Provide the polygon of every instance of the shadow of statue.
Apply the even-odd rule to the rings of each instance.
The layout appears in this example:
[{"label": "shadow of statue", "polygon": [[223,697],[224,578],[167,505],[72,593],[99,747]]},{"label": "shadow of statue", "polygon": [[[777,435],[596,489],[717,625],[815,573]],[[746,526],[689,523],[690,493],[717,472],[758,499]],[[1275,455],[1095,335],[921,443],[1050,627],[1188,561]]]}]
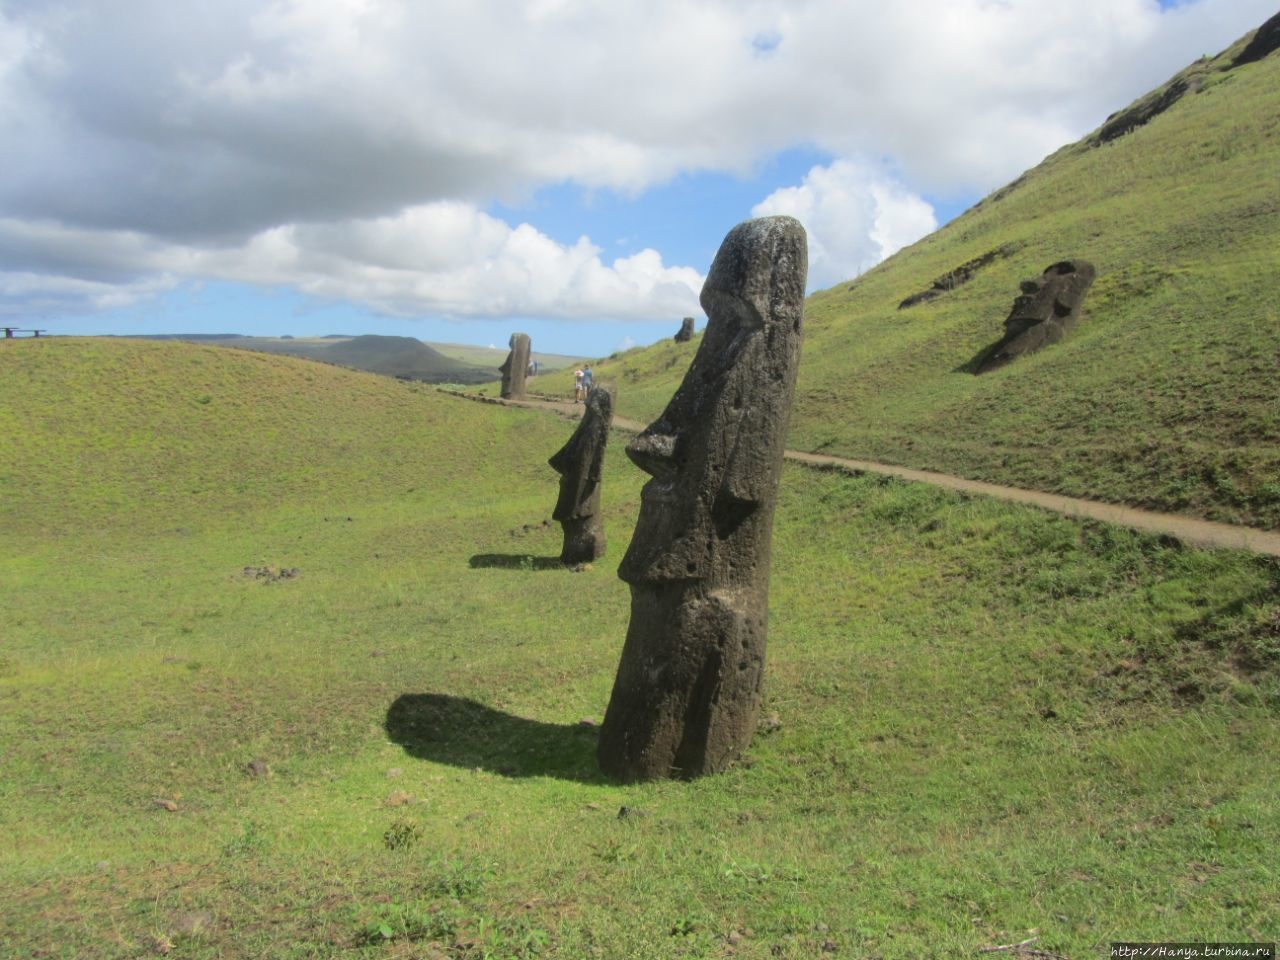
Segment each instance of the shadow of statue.
[{"label": "shadow of statue", "polygon": [[970,360],[952,369],[950,373],[978,375],[993,358],[1000,346],[1002,341],[996,341],[979,350]]},{"label": "shadow of statue", "polygon": [[511,777],[544,776],[589,783],[605,783],[596,761],[597,727],[578,724],[552,724],[514,716],[465,698],[444,694],[402,694],[389,707],[384,725],[389,737],[413,757],[470,769],[481,769]]},{"label": "shadow of statue", "polygon": [[537,557],[526,554],[476,554],[469,559],[469,566],[474,569],[503,569],[537,571],[562,570],[567,568],[558,557]]}]

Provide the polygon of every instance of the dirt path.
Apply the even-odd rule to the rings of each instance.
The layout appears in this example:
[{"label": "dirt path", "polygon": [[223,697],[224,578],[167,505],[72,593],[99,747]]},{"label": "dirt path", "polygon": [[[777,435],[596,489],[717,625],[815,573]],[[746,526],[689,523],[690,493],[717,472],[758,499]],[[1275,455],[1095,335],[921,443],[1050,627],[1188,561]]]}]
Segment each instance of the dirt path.
[{"label": "dirt path", "polygon": [[[1124,506],[998,485],[955,476],[866,461],[787,450],[785,456],[790,460],[804,464],[891,476],[910,481],[926,483],[952,490],[1041,507],[1071,517],[1087,518],[1148,532],[1173,536],[1186,543],[1202,547],[1238,549],[1280,557],[1280,533],[1168,514],[1152,512]],[[496,401],[502,403],[555,412],[569,419],[580,419],[583,407],[572,402],[533,399],[522,401]],[[647,425],[615,415],[612,426],[628,432],[639,432]]]}]

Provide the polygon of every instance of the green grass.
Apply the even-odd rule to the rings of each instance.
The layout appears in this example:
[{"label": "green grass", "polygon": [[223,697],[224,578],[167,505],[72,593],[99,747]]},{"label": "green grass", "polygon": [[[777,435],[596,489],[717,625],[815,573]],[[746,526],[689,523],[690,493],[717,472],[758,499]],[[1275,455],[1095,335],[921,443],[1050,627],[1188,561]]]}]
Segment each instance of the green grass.
[{"label": "green grass", "polygon": [[[1074,958],[1103,955],[1110,940],[1275,940],[1280,924],[1275,858],[1280,826],[1273,774],[1280,756],[1280,571],[1274,563],[873,477],[786,468],[776,530],[766,711],[777,719],[730,773],[693,782],[616,786],[597,773],[592,722],[603,717],[629,612],[628,591],[614,574],[636,515],[641,477],[616,447],[605,460],[607,559],[577,574],[559,567],[560,530],[547,524],[558,481],[545,462],[572,429],[562,421],[302,361],[178,344],[50,340],[0,348],[0,392],[6,411],[0,586],[6,601],[0,684],[0,954],[48,957],[672,957],[951,956],[1025,939]],[[294,580],[257,577],[262,568],[299,568]]]},{"label": "green grass", "polygon": [[[1061,149],[1016,183],[858,279],[812,295],[806,307],[806,337],[789,442],[792,447],[945,472],[988,481],[1274,529],[1280,526],[1280,407],[1276,385],[1280,361],[1280,314],[1275,295],[1280,266],[1280,207],[1273,188],[1280,157],[1280,59],[1274,57],[1228,71],[1234,49],[1189,69],[1204,85],[1138,130],[1098,148],[1082,143]],[[1091,260],[1099,271],[1081,325],[1061,343],[992,373],[974,377],[965,367],[986,347],[998,340],[1020,281],[1069,256]],[[647,422],[661,412],[694,349],[665,342],[600,364],[596,376],[618,383],[618,414]],[[1008,250],[960,287],[933,301],[900,310],[899,303],[961,265],[998,249]]]}]

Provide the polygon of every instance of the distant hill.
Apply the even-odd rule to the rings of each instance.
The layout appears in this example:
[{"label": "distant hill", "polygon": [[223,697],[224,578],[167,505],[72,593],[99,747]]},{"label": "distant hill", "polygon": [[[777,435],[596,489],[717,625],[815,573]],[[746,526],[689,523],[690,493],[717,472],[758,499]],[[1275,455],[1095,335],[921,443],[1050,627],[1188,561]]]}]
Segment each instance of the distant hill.
[{"label": "distant hill", "polygon": [[[972,478],[1276,529],[1280,522],[1280,63],[1275,20],[1215,57],[1201,59],[945,226],[857,279],[811,295],[790,443],[794,447],[953,473]],[[1078,327],[1056,345],[979,376],[974,362],[998,340],[1021,284],[1067,257],[1088,260],[1098,271]],[[666,342],[597,365],[597,378],[617,383],[619,413],[641,420],[659,414],[697,347]]]},{"label": "distant hill", "polygon": [[415,338],[395,336],[363,335],[354,337],[334,336],[311,338],[280,337],[276,338],[233,335],[199,335],[174,334],[151,337],[147,339],[172,339],[296,356],[382,374],[431,383],[479,384],[499,379],[498,362],[491,367],[448,357],[433,347]]},{"label": "distant hill", "polygon": [[[395,336],[331,334],[319,337],[259,337],[234,334],[161,334],[145,336],[139,339],[186,341],[295,356],[400,378],[438,384],[482,384],[500,380],[499,368],[508,354],[507,349],[457,344],[429,343],[410,337]],[[581,358],[536,352],[534,356],[542,372],[553,372],[579,362]]]}]

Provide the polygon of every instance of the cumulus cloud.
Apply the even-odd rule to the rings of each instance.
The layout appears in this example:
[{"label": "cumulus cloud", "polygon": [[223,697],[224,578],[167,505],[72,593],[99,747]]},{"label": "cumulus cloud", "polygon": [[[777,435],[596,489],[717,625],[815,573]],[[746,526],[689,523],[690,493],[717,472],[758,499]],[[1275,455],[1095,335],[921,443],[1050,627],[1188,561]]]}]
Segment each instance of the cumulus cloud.
[{"label": "cumulus cloud", "polygon": [[322,224],[293,224],[266,229],[235,245],[213,246],[160,242],[134,231],[98,231],[10,219],[0,220],[0,261],[14,267],[0,272],[0,290],[10,296],[41,293],[45,309],[78,294],[94,307],[116,306],[173,286],[177,277],[217,279],[270,287],[288,286],[321,300],[351,300],[392,316],[434,315],[445,318],[493,318],[518,314],[567,319],[641,320],[694,310],[703,277],[691,268],[665,266],[659,253],[649,248],[605,264],[600,250],[584,236],[572,245],[561,245],[527,224],[513,227],[464,203],[443,201],[407,209],[393,216]]},{"label": "cumulus cloud", "polygon": [[[591,239],[560,243],[532,224],[509,224],[483,213],[493,203],[515,204],[548,185],[571,184],[636,197],[684,173],[749,174],[781,151],[803,146],[837,159],[763,202],[761,208],[806,210],[818,274],[828,283],[913,239],[931,220],[920,194],[987,191],[1013,177],[1202,53],[1214,52],[1273,13],[1274,0],[1194,0],[1166,10],[1153,0],[1076,0],[1068,11],[1049,1],[928,0],[891,4],[870,0],[611,0],[537,0],[425,5],[395,0],[222,0],[217,4],[177,4],[167,0],[11,0],[0,5],[0,128],[5,132],[5,162],[0,173],[0,265],[6,290],[92,291],[115,285],[124,297],[185,279],[218,277],[289,286],[390,311],[454,315],[669,316],[688,312],[695,271],[670,265],[653,249],[607,263]],[[892,157],[897,179],[883,176],[864,157]]]},{"label": "cumulus cloud", "polygon": [[931,205],[889,176],[871,166],[846,160],[812,168],[798,186],[779,189],[753,208],[753,216],[784,214],[796,217],[807,226],[809,250],[809,289],[821,288],[859,274],[938,227]]}]

